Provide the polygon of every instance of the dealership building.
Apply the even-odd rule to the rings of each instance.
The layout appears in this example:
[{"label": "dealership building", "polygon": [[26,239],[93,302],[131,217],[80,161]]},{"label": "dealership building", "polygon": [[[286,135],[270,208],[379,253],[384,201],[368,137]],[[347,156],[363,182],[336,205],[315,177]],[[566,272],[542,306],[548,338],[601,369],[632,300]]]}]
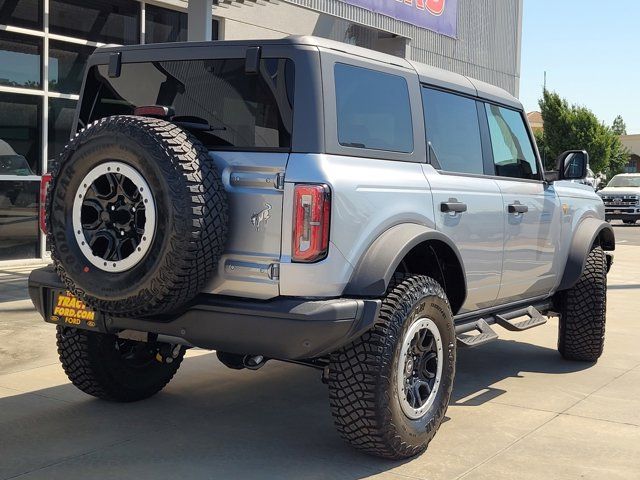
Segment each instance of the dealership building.
[{"label": "dealership building", "polygon": [[193,40],[273,39],[293,35],[314,35],[393,54],[476,78],[498,86],[517,96],[519,87],[522,14],[523,0],[180,0],[150,1],[124,0],[0,0],[0,265],[38,261],[47,255],[46,244],[38,226],[40,176],[47,171],[48,160],[60,153],[69,137],[87,58],[98,47],[108,44],[124,45]]}]

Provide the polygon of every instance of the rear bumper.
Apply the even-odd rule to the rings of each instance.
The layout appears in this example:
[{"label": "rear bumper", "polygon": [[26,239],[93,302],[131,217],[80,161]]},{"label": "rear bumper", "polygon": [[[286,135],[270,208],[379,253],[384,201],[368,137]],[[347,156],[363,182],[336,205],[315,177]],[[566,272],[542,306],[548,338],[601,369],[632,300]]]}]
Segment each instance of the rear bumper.
[{"label": "rear bumper", "polygon": [[[353,341],[373,326],[381,304],[380,300],[360,299],[346,299],[310,300],[295,298],[281,297],[266,301],[249,300],[206,294],[200,294],[183,312],[160,319],[115,317],[97,312],[93,328],[84,323],[73,327],[107,333],[116,333],[122,330],[133,330],[180,338],[194,346],[241,354],[258,354],[277,359],[305,359],[323,356]],[[29,294],[36,308],[48,323],[58,323],[51,318],[52,291],[65,289],[52,267],[46,267],[32,272],[29,278]]]}]

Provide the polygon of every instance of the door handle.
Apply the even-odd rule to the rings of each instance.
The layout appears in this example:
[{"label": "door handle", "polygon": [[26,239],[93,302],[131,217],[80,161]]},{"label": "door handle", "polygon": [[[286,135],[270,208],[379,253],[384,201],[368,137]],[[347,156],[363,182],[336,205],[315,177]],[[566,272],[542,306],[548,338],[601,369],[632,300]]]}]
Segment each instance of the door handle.
[{"label": "door handle", "polygon": [[511,214],[520,214],[528,212],[528,207],[527,205],[523,205],[519,203],[514,203],[516,204],[512,204],[508,205],[508,212]]},{"label": "door handle", "polygon": [[460,202],[454,200],[456,199],[452,199],[452,201],[444,202],[441,203],[441,212],[446,213],[462,213],[467,211],[467,204]]}]

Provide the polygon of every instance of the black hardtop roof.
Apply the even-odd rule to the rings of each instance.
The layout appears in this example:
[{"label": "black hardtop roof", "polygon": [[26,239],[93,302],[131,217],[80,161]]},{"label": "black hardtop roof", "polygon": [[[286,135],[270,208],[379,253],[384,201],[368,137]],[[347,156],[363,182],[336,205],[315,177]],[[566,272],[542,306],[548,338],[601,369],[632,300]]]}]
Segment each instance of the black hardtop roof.
[{"label": "black hardtop roof", "polygon": [[127,51],[150,51],[158,49],[167,49],[198,48],[210,46],[248,47],[253,46],[307,46],[330,50],[334,53],[357,56],[362,58],[393,65],[413,70],[417,73],[421,82],[434,85],[510,106],[522,110],[522,106],[518,99],[505,90],[491,84],[443,69],[384,53],[345,43],[314,36],[288,36],[278,39],[256,40],[230,40],[199,42],[180,42],[122,46],[109,45],[99,48],[96,53],[120,52]]}]

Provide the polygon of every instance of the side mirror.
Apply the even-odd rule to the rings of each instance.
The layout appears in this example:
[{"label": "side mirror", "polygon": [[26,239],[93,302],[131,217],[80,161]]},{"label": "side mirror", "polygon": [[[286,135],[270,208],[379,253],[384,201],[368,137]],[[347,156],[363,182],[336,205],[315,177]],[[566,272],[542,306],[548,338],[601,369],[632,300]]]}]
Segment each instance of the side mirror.
[{"label": "side mirror", "polygon": [[559,156],[557,164],[559,180],[581,180],[586,178],[588,173],[589,157],[588,153],[584,150],[571,150],[563,153]]}]

